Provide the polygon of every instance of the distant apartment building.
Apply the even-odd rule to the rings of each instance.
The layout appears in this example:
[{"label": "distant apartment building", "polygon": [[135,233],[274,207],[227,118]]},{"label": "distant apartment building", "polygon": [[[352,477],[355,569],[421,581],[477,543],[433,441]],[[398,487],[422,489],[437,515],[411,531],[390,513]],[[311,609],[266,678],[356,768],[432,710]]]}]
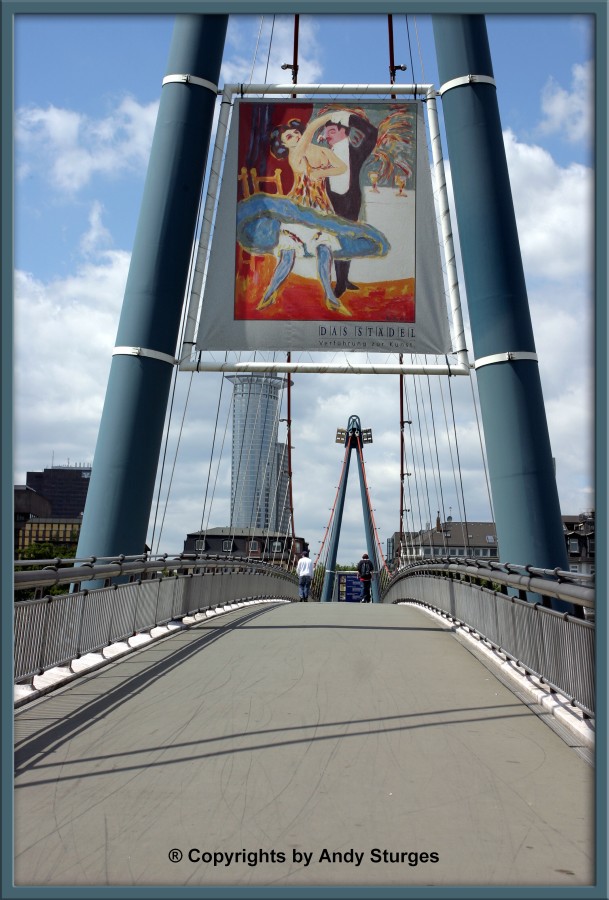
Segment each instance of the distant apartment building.
[{"label": "distant apartment building", "polygon": [[293,537],[283,532],[266,532],[253,528],[214,527],[204,531],[197,531],[188,534],[184,543],[184,553],[206,556],[232,556],[264,561],[291,568],[303,550],[308,550],[308,545],[302,537]]},{"label": "distant apartment building", "polygon": [[[387,561],[396,566],[436,556],[464,557],[500,560],[500,552],[494,522],[455,522],[450,517],[443,523],[437,520],[435,527],[415,532],[405,532],[402,536],[397,532],[387,539]],[[563,529],[570,571],[582,574],[595,575],[595,512],[593,510],[575,515],[562,515]]]},{"label": "distant apartment building", "polygon": [[33,518],[23,524],[15,535],[15,557],[19,557],[24,549],[34,544],[50,543],[76,550],[83,518]]},{"label": "distant apartment building", "polygon": [[595,511],[593,510],[573,516],[563,515],[562,520],[570,571],[582,574],[595,575]]},{"label": "distant apartment building", "polygon": [[399,566],[433,557],[449,557],[478,558],[492,560],[499,560],[499,549],[494,522],[465,522],[455,521],[449,516],[443,523],[438,516],[435,526],[417,531],[406,531],[401,535],[397,531],[387,542],[387,550],[392,554],[387,561],[392,560],[394,566]]}]

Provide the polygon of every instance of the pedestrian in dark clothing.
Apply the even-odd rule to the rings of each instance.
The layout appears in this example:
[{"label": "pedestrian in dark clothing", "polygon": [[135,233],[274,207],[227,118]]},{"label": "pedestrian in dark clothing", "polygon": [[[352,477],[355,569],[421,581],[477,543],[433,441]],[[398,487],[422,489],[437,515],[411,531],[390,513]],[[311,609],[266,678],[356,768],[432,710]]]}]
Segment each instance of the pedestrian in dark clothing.
[{"label": "pedestrian in dark clothing", "polygon": [[369,558],[368,554],[364,553],[361,560],[357,565],[357,569],[360,582],[362,583],[363,595],[360,602],[367,603],[371,603],[371,587],[372,577],[374,572],[372,563]]}]

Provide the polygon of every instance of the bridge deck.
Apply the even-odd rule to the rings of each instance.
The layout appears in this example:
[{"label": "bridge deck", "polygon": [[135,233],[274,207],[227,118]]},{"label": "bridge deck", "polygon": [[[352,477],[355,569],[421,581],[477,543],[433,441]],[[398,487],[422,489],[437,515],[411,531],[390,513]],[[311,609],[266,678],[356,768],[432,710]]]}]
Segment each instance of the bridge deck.
[{"label": "bridge deck", "polygon": [[[171,636],[16,712],[15,875],[16,885],[201,885],[410,885],[580,885],[593,883],[593,768],[546,724],[535,710],[512,693],[447,629],[416,608],[336,603],[248,607]],[[169,861],[173,848],[184,852],[182,862]],[[215,866],[205,854],[224,853]]]}]

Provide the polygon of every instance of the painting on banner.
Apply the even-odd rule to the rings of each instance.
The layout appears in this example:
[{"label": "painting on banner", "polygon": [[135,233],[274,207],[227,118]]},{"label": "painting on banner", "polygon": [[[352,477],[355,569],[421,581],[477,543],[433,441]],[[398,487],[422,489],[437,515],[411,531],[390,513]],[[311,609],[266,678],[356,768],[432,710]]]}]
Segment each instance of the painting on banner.
[{"label": "painting on banner", "polygon": [[202,307],[198,349],[335,350],[339,348],[383,352],[446,353],[451,349],[423,116],[421,103],[374,102],[360,103],[237,100],[231,126],[216,225]]}]

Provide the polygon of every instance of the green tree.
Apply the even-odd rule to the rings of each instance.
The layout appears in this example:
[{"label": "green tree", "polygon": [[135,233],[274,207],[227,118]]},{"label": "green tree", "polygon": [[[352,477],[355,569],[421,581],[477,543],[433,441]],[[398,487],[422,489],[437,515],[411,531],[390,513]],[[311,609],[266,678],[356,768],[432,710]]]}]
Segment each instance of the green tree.
[{"label": "green tree", "polygon": [[[20,558],[35,560],[74,559],[77,545],[57,544],[50,542],[32,543],[20,551]],[[32,599],[36,593],[33,589],[15,590],[15,600],[25,600]],[[50,595],[66,594],[69,590],[69,584],[52,586],[46,593]],[[30,566],[20,566],[17,571],[30,571],[39,570],[41,566],[34,565]],[[72,535],[76,541],[76,534]]]}]

